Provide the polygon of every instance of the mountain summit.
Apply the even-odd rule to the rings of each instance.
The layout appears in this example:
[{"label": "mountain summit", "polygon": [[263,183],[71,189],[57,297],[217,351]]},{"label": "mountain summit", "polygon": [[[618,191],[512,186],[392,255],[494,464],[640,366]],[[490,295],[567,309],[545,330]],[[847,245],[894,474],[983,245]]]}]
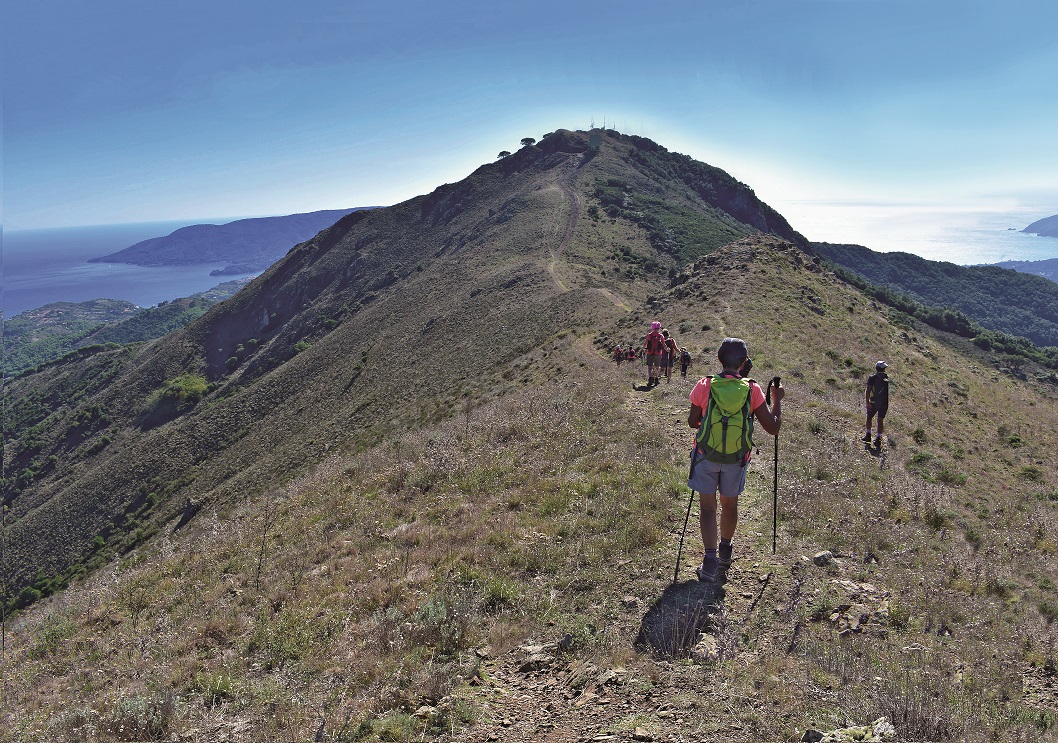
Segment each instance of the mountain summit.
[{"label": "mountain summit", "polygon": [[[650,140],[606,131],[599,149],[590,148],[587,133],[559,131],[430,194],[387,208],[351,212],[289,253],[254,282],[185,329],[140,348],[106,352],[21,379],[13,384],[17,423],[8,466],[22,473],[7,499],[13,510],[12,547],[21,564],[20,584],[39,572],[61,576],[91,556],[95,537],[128,547],[194,503],[245,497],[337,447],[363,446],[394,431],[453,413],[465,401],[496,394],[508,386],[503,371],[563,329],[582,327],[627,312],[692,260],[742,236],[765,230],[805,245],[784,219],[723,171],[670,152]],[[62,402],[54,407],[28,404],[44,393]],[[142,524],[130,531],[126,520],[134,512]],[[180,385],[196,379],[191,394]]]}]

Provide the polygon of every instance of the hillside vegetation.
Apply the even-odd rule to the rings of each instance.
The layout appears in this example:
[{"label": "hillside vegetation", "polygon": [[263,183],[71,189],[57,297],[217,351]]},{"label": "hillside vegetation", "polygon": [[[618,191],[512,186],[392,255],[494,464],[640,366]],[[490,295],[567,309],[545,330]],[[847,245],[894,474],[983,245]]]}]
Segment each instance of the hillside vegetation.
[{"label": "hillside vegetation", "polygon": [[14,316],[4,324],[4,351],[3,366],[7,375],[14,375],[60,358],[69,353],[99,345],[137,343],[162,337],[200,317],[212,305],[232,295],[244,285],[246,281],[239,280],[222,283],[208,291],[162,303],[155,307],[144,309],[123,300],[100,299],[77,303],[62,302],[49,304]]},{"label": "hillside vegetation", "polygon": [[875,283],[902,291],[929,306],[954,308],[965,313],[985,327],[1027,338],[1039,346],[1058,346],[1058,285],[1044,278],[994,266],[960,266],[946,262],[932,261],[907,253],[878,253],[861,246],[824,243],[813,243],[813,247],[822,255]]},{"label": "hillside vegetation", "polygon": [[[631,203],[652,192],[699,212],[704,223],[684,235],[738,228],[681,181],[655,180],[635,164],[643,143],[609,132],[599,153],[589,152],[580,133],[558,132],[454,184],[390,209],[350,216],[182,331],[144,346],[104,351],[22,377],[11,385],[5,458],[35,472],[10,493],[6,552],[37,571],[21,582],[25,608],[8,626],[1,740],[364,740],[368,741],[799,740],[808,728],[825,731],[887,717],[901,740],[1047,740],[1056,738],[1056,441],[1055,386],[1001,371],[1001,358],[953,335],[893,321],[891,309],[830,272],[793,242],[755,232],[682,263],[627,206],[610,216],[597,193],[616,179]],[[713,371],[716,346],[727,335],[748,339],[758,380],[780,375],[788,391],[778,449],[778,550],[771,553],[772,444],[762,431],[741,505],[735,564],[723,589],[692,579],[702,550],[692,510],[678,583],[671,585],[686,507],[688,378],[645,391],[643,368],[610,363],[612,343],[640,338],[657,318],[695,355],[692,377]],[[876,451],[861,444],[863,379],[879,357],[891,363],[892,395],[887,441]]]}]

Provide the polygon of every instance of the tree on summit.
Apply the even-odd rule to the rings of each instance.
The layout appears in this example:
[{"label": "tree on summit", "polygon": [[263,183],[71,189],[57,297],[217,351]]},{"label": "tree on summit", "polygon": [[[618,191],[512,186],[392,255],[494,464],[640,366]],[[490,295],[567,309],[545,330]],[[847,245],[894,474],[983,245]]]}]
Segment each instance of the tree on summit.
[{"label": "tree on summit", "polygon": [[531,137],[528,137],[521,139],[520,143],[524,147],[530,146],[536,144],[536,139]]},{"label": "tree on summit", "polygon": [[504,150],[500,152],[499,152],[497,156],[498,159],[501,159],[510,156],[512,153],[509,151]]}]

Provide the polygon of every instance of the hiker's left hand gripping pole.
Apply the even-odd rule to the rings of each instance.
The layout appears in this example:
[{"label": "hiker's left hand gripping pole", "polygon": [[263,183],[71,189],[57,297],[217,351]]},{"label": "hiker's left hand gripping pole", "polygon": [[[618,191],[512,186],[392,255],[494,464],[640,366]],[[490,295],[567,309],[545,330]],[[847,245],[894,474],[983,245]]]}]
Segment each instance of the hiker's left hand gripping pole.
[{"label": "hiker's left hand gripping pole", "polygon": [[[777,505],[778,501],[777,496],[778,470],[778,430],[775,435],[774,446],[773,492],[773,554],[776,554],[777,534]],[[770,409],[771,403],[771,394],[773,386],[778,389],[781,382],[780,377],[776,376],[769,383],[766,398],[766,402]]]}]

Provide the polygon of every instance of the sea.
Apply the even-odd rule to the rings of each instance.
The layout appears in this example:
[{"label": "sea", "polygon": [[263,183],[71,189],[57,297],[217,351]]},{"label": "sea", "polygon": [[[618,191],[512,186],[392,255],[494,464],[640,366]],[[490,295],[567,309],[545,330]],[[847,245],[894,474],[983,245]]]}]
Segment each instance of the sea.
[{"label": "sea", "polygon": [[[87,259],[110,254],[148,238],[164,236],[181,227],[212,221],[157,222],[4,232],[0,268],[0,304],[5,318],[50,303],[64,301],[77,302],[100,298],[125,300],[144,307],[207,290],[225,281],[249,277],[253,274],[216,277],[208,274],[226,263],[148,267],[117,263],[87,263]],[[1058,205],[1048,211],[949,211],[887,205],[857,204],[814,205],[789,221],[811,241],[860,244],[879,252],[904,251],[930,259],[965,265],[988,264],[1011,260],[1031,261],[1058,258],[1058,238],[1037,236],[1019,231],[1035,220],[1058,213]]]},{"label": "sea", "polygon": [[52,302],[78,302],[101,298],[126,300],[144,308],[209,289],[223,282],[249,277],[253,274],[210,276],[210,271],[224,267],[228,263],[212,263],[187,266],[141,266],[118,263],[87,263],[88,259],[111,254],[148,238],[165,236],[177,229],[194,224],[212,223],[212,220],[157,222],[34,230],[4,230],[0,274],[0,303],[5,319]]},{"label": "sea", "polygon": [[861,245],[877,252],[902,252],[914,254],[930,260],[951,262],[960,265],[978,265],[1012,261],[1034,261],[1058,258],[1058,238],[1020,232],[1028,225],[1038,220],[1058,213],[1058,203],[1032,208],[1005,209],[943,208],[926,206],[867,203],[846,203],[794,202],[780,209],[792,226],[811,241]]}]

